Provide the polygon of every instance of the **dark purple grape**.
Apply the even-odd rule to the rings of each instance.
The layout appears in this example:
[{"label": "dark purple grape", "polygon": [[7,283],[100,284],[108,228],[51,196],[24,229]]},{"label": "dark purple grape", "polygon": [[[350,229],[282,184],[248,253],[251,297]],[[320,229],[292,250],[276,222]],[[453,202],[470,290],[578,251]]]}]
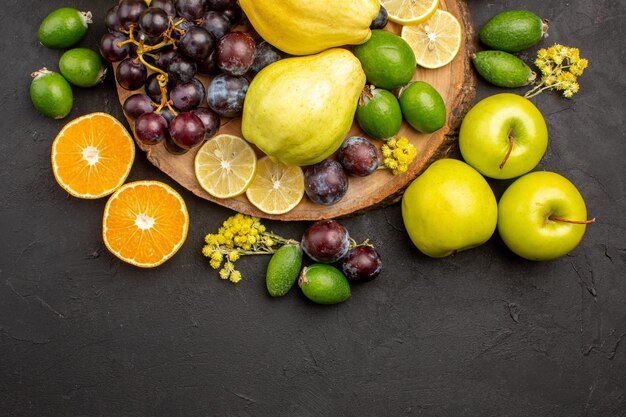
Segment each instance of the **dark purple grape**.
[{"label": "dark purple grape", "polygon": [[123,27],[117,14],[119,6],[115,5],[108,10],[105,15],[104,20],[105,26],[111,31],[118,31]]},{"label": "dark purple grape", "polygon": [[174,106],[182,111],[189,111],[198,107],[204,100],[205,96],[205,92],[203,84],[197,79],[193,78],[190,82],[177,84],[170,92],[170,98],[172,101]]},{"label": "dark purple grape", "polygon": [[[196,26],[194,22],[192,22],[184,20],[180,20],[179,22],[178,20],[176,27],[181,31],[184,33],[188,30],[195,26]],[[175,35],[179,37],[180,37],[180,33],[176,31]]]},{"label": "dark purple grape", "polygon": [[175,118],[175,114],[166,106],[161,109],[159,113],[164,117],[169,126],[174,118]]},{"label": "dark purple grape", "polygon": [[337,156],[338,161],[348,173],[357,176],[366,176],[372,174],[379,167],[379,156],[378,151],[374,144],[364,137],[356,136],[351,136],[344,141],[339,149]]},{"label": "dark purple grape", "polygon": [[124,112],[133,118],[137,118],[141,115],[148,112],[152,112],[155,108],[151,99],[147,95],[138,93],[130,96],[124,101],[123,108]]},{"label": "dark purple grape", "polygon": [[197,72],[202,74],[211,75],[216,75],[222,72],[217,65],[216,56],[215,51],[208,56],[208,57],[201,61],[197,61]]},{"label": "dark purple grape", "polygon": [[245,96],[248,89],[249,83],[247,79],[241,76],[236,76],[225,74],[221,74],[213,78],[208,87],[207,92],[207,102],[209,107],[223,117],[234,117],[238,115],[242,112]]},{"label": "dark purple grape", "polygon": [[206,0],[206,2],[208,10],[217,11],[223,11],[233,6],[236,2],[236,0]]},{"label": "dark purple grape", "polygon": [[202,20],[201,26],[207,30],[213,36],[216,41],[220,39],[229,32],[231,28],[231,24],[229,20],[221,14],[214,11],[210,11],[205,14]]},{"label": "dark purple grape", "polygon": [[120,23],[124,28],[128,29],[131,25],[137,28],[140,17],[142,13],[147,7],[145,1],[141,0],[120,0],[117,13]]},{"label": "dark purple grape", "polygon": [[230,21],[231,25],[235,25],[237,23],[241,20],[243,16],[243,12],[241,8],[238,3],[234,3],[233,5],[222,12],[222,15],[228,19]]},{"label": "dark purple grape", "polygon": [[[161,103],[161,96],[162,98],[161,90],[158,78],[159,73],[152,73],[147,78],[144,86],[146,93],[155,103]],[[168,84],[166,87],[169,92],[171,85]],[[169,99],[169,96],[165,98]]]},{"label": "dark purple grape", "polygon": [[182,148],[175,143],[172,139],[169,133],[170,132],[166,132],[165,139],[163,143],[166,150],[170,153],[176,155],[181,155],[186,153],[190,150],[188,149]]},{"label": "dark purple grape", "polygon": [[179,56],[178,52],[176,50],[169,48],[171,49],[166,49],[155,51],[157,58],[154,62],[155,66],[160,69],[166,71],[171,61],[174,57]]},{"label": "dark purple grape", "polygon": [[234,31],[225,35],[219,40],[216,51],[218,53],[216,57],[219,68],[223,71],[232,75],[242,75],[247,72],[253,63],[255,56],[256,44],[253,38],[246,33],[239,31]]},{"label": "dark purple grape", "polygon": [[184,83],[189,82],[193,78],[197,71],[196,63],[185,57],[179,55],[172,58],[167,68],[167,72],[175,83]]},{"label": "dark purple grape", "polygon": [[165,133],[168,128],[167,122],[163,116],[154,112],[148,112],[143,114],[142,114],[136,119],[135,126],[135,137],[142,143],[148,145],[153,145],[162,141],[165,137]]},{"label": "dark purple grape", "polygon": [[102,56],[109,62],[117,62],[122,60],[129,55],[129,44],[119,45],[122,42],[126,41],[127,39],[125,35],[119,32],[110,32],[103,35],[100,41],[99,49]]},{"label": "dark purple grape", "polygon": [[201,107],[196,109],[192,110],[192,113],[199,117],[203,123],[205,130],[205,136],[208,138],[213,137],[218,131],[220,127],[221,118],[217,113],[210,109],[205,107]]},{"label": "dark purple grape", "polygon": [[366,245],[361,245],[350,249],[348,253],[342,261],[342,269],[346,277],[351,281],[356,281],[360,282],[369,281],[377,277],[382,269],[382,262],[379,254],[373,247]]},{"label": "dark purple grape", "polygon": [[272,63],[284,58],[285,54],[270,44],[265,41],[261,41],[256,47],[254,61],[250,68],[254,72],[258,72],[265,67]]},{"label": "dark purple grape", "polygon": [[141,31],[137,31],[136,35],[136,39],[143,42],[146,45],[153,46],[158,44],[163,41],[163,37],[159,36],[150,36],[145,33]]},{"label": "dark purple grape", "polygon": [[166,12],[168,16],[173,18],[176,17],[177,12],[174,4],[173,0],[153,0],[151,3],[151,7],[153,7],[161,9]]},{"label": "dark purple grape", "polygon": [[135,90],[143,86],[147,77],[147,71],[145,66],[139,61],[131,58],[127,58],[120,62],[116,72],[116,80],[125,90]]},{"label": "dark purple grape", "polygon": [[388,21],[388,13],[386,9],[381,4],[377,17],[373,20],[371,24],[370,29],[382,29],[387,25]]},{"label": "dark purple grape", "polygon": [[183,17],[189,21],[193,21],[198,20],[204,15],[206,11],[205,4],[205,0],[176,0],[175,5],[178,15]]},{"label": "dark purple grape", "polygon": [[169,17],[166,11],[155,7],[150,7],[142,12],[139,21],[139,26],[142,31],[149,36],[158,37],[162,35],[169,26]]},{"label": "dark purple grape", "polygon": [[328,159],[317,164],[310,166],[305,170],[304,177],[305,191],[308,197],[314,202],[318,204],[328,205],[336,203],[344,197],[348,190],[348,178],[342,166],[336,161]]},{"label": "dark purple grape", "polygon": [[314,261],[324,263],[333,263],[343,258],[348,253],[350,240],[349,234],[346,228],[340,223],[334,220],[322,220],[313,224],[306,229],[301,240],[301,246],[304,252]]},{"label": "dark purple grape", "polygon": [[199,117],[190,112],[181,112],[170,122],[169,132],[172,139],[175,144],[182,148],[189,149],[201,143],[204,138],[205,133],[205,129],[204,125]]},{"label": "dark purple grape", "polygon": [[194,26],[185,32],[180,39],[180,48],[183,53],[194,60],[202,60],[207,58],[212,53],[215,48],[215,42],[212,35],[204,28],[199,26]]}]

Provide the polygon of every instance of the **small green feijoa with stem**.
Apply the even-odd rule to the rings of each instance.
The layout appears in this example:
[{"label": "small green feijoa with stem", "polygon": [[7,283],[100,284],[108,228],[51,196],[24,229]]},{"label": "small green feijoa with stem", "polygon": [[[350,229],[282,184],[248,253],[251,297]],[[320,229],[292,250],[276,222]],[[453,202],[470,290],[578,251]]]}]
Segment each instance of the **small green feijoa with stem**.
[{"label": "small green feijoa with stem", "polygon": [[80,87],[91,87],[100,83],[104,80],[106,73],[106,68],[99,54],[92,50],[87,48],[75,48],[67,51],[61,56],[59,63],[59,68],[63,76],[73,85]]},{"label": "small green feijoa with stem", "polygon": [[304,268],[301,273],[299,278],[298,283],[304,295],[313,302],[320,304],[336,304],[347,300],[351,295],[350,285],[346,277],[339,269],[327,264],[316,263]]},{"label": "small green feijoa with stem", "polygon": [[31,101],[36,109],[45,116],[56,119],[61,119],[69,114],[73,105],[73,93],[70,85],[63,76],[44,67],[39,70],[32,73],[33,79],[31,83],[30,90]]},{"label": "small green feijoa with stem", "polygon": [[397,98],[388,90],[377,88],[371,85],[366,85],[360,96],[358,105],[355,114],[359,126],[369,135],[374,138],[385,140],[395,136],[400,130],[402,123],[402,113]]},{"label": "small green feijoa with stem", "polygon": [[90,12],[82,12],[74,8],[64,7],[55,10],[46,16],[42,22],[38,30],[38,38],[40,43],[49,48],[59,49],[68,48],[78,43],[85,35],[87,31],[88,24],[92,23],[92,16]]},{"label": "small green feijoa with stem", "polygon": [[501,51],[490,50],[477,52],[472,56],[472,63],[481,76],[487,81],[495,86],[507,88],[515,88],[524,86],[533,82],[536,78],[536,74],[520,59],[509,53]]},{"label": "small green feijoa with stem", "polygon": [[279,248],[272,256],[267,267],[266,278],[266,286],[269,294],[273,297],[280,297],[285,295],[292,287],[298,278],[301,269],[303,252],[298,242],[293,241],[293,243],[288,243]]},{"label": "small green feijoa with stem", "polygon": [[494,16],[480,28],[479,37],[482,43],[494,49],[513,53],[522,51],[535,45],[542,39],[548,36],[548,21],[542,19],[533,12],[526,10],[508,10]]}]

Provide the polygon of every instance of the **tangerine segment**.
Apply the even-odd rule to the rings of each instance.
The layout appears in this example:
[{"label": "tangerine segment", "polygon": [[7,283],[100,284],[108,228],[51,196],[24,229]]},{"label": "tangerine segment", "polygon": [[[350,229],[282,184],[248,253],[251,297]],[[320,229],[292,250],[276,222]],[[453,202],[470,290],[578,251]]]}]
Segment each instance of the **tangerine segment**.
[{"label": "tangerine segment", "polygon": [[266,156],[258,160],[257,167],[257,171],[254,178],[246,191],[246,195],[249,201],[260,210],[268,214],[282,214],[291,210],[299,204],[304,194],[304,177],[302,170],[299,166],[289,166],[271,161],[269,157]]},{"label": "tangerine segment", "polygon": [[387,10],[389,20],[403,25],[412,24],[416,24],[424,21],[431,17],[435,12],[439,4],[439,0],[381,0],[380,3]]},{"label": "tangerine segment", "polygon": [[103,236],[104,242],[109,251],[123,261],[141,267],[154,267],[161,264],[173,256],[180,248],[186,239],[188,231],[189,221],[187,209],[183,199],[177,192],[167,185],[157,181],[138,181],[123,185],[110,197],[105,207],[103,219]]},{"label": "tangerine segment", "polygon": [[51,159],[54,176],[58,184],[70,194],[76,197],[90,199],[99,198],[110,194],[123,184],[130,172],[135,154],[135,146],[133,140],[123,125],[111,115],[104,113],[92,113],[73,120],[64,126],[54,140],[51,153]]},{"label": "tangerine segment", "polygon": [[401,32],[401,37],[410,45],[414,52],[416,57],[416,63],[424,68],[433,69],[442,67],[450,63],[456,56],[460,50],[462,38],[462,30],[459,22],[453,14],[443,10],[437,10],[433,16],[421,24],[404,26]]}]

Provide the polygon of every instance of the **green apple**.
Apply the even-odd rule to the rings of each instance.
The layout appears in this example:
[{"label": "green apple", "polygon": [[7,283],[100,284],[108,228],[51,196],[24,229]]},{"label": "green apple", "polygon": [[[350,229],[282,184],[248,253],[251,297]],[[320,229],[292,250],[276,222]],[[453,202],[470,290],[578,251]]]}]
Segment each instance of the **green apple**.
[{"label": "green apple", "polygon": [[587,210],[583,198],[575,186],[563,176],[552,172],[539,171],[527,174],[514,181],[503,193],[498,206],[498,231],[504,242],[515,254],[530,260],[551,260],[567,254],[579,244],[585,232],[587,224],[593,223],[595,219],[587,220]]},{"label": "green apple", "polygon": [[485,176],[498,179],[508,179],[517,177],[530,171],[536,167],[546,151],[548,140],[548,133],[545,121],[541,113],[531,101],[518,95],[506,93],[502,93],[485,98],[475,105],[467,114],[462,122],[459,134],[459,147],[464,160]]},{"label": "green apple", "polygon": [[433,163],[418,177],[408,187],[402,198],[402,214],[406,230],[416,247],[426,255],[437,258],[449,256],[455,253],[481,245],[489,239],[495,231],[497,219],[497,204],[494,194],[486,180],[473,168],[460,160],[452,159],[442,159]]}]

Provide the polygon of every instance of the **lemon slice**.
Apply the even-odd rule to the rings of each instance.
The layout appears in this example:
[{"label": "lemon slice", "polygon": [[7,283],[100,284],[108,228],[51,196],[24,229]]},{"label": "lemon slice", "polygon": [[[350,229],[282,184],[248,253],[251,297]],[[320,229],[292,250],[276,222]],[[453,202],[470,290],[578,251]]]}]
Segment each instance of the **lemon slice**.
[{"label": "lemon slice", "polygon": [[256,174],[252,182],[248,188],[246,194],[250,202],[260,210],[268,214],[283,214],[295,208],[304,196],[304,178],[302,170],[299,166],[289,166],[271,161],[269,157],[265,156],[258,161]]},{"label": "lemon slice", "polygon": [[437,10],[431,18],[424,22],[417,25],[410,25],[402,27],[401,36],[411,47],[415,54],[417,64],[425,68],[433,69],[442,67],[448,64],[453,60],[460,50],[462,35],[461,27],[459,22],[451,13],[441,10]]},{"label": "lemon slice", "polygon": [[412,24],[417,24],[430,18],[435,12],[438,6],[438,0],[381,0],[380,3],[384,6],[387,11],[389,20],[403,25]]},{"label": "lemon slice", "polygon": [[227,134],[222,134],[216,136],[205,143],[199,150],[195,158],[195,173],[198,181],[204,190],[214,197],[225,199],[242,194],[247,189],[255,174],[257,159],[253,148],[242,138]]}]

